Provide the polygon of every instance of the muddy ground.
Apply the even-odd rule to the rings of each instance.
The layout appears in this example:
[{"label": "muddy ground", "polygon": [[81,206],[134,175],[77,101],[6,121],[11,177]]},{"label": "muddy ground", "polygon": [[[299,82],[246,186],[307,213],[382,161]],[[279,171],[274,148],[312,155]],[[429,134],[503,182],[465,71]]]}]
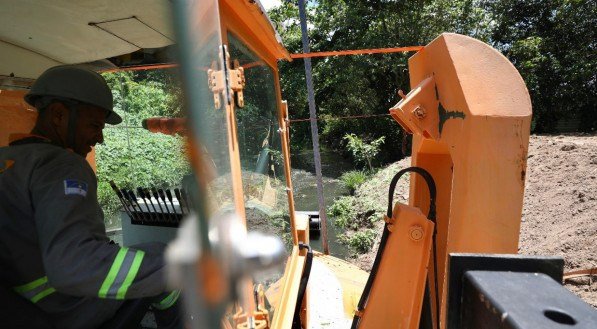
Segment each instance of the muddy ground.
[{"label": "muddy ground", "polygon": [[[597,267],[597,136],[580,135],[568,136],[531,136],[528,156],[526,185],[520,237],[519,253],[524,254],[561,256],[565,262],[565,272]],[[377,203],[383,205],[378,211],[385,209],[387,201],[387,187],[394,172],[410,165],[410,158],[400,161],[378,172],[375,177],[357,189],[355,203],[359,212],[367,210],[368,205]],[[567,280],[566,287],[592,305],[597,308],[597,276]],[[356,257],[352,261],[365,270],[370,270],[378,245],[380,234],[370,252]],[[396,189],[397,201],[405,202],[408,195],[408,179],[401,179]],[[377,233],[382,231],[383,221],[377,221],[373,225]]]}]

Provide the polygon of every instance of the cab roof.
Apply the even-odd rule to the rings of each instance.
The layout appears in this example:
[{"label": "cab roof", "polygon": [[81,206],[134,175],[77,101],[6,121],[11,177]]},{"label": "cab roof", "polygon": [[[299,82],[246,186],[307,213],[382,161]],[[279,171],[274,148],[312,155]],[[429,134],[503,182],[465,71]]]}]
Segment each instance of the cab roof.
[{"label": "cab roof", "polygon": [[[25,83],[27,79],[34,79],[49,67],[64,64],[75,64],[86,63],[95,70],[111,69],[136,63],[130,62],[107,60],[118,56],[140,52],[158,63],[164,58],[173,58],[169,53],[175,41],[171,20],[171,2],[166,0],[52,0],[22,0],[16,1],[0,0],[1,8],[0,17],[0,85]],[[267,38],[277,45],[269,49],[274,49],[277,58],[290,58],[287,53],[259,1],[239,0],[234,1],[226,0],[226,2],[235,2],[239,8],[248,7],[252,9],[247,16],[262,27],[261,31],[271,35]]]}]

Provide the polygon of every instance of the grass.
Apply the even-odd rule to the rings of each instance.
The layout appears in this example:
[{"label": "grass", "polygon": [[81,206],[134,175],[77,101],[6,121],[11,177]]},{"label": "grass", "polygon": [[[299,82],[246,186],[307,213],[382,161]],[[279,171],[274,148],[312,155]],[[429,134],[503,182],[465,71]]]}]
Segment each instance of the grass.
[{"label": "grass", "polygon": [[[372,247],[380,229],[379,221],[383,220],[383,216],[386,212],[388,199],[388,187],[391,180],[398,171],[410,165],[410,159],[403,159],[403,160],[380,169],[375,173],[369,174],[364,181],[356,187],[355,195],[338,198],[329,209],[328,214],[336,219],[335,223],[336,227],[344,228],[346,232],[339,237],[340,242],[346,245],[356,254],[366,253]],[[398,202],[407,203],[408,192],[409,188],[409,179],[407,174],[400,179],[397,185],[394,199],[394,203]]]},{"label": "grass", "polygon": [[328,210],[329,216],[334,218],[334,225],[340,228],[346,228],[354,220],[355,214],[352,203],[352,198],[348,197],[340,197],[330,206]]},{"label": "grass", "polygon": [[367,180],[368,176],[365,172],[361,171],[348,171],[341,175],[340,179],[344,187],[349,191],[350,195],[354,195],[355,192],[358,186],[362,184]]},{"label": "grass", "polygon": [[353,252],[358,253],[365,253],[369,251],[373,245],[376,237],[376,232],[371,229],[367,229],[358,231],[351,235],[346,234],[340,235],[340,241],[345,244],[349,246]]}]

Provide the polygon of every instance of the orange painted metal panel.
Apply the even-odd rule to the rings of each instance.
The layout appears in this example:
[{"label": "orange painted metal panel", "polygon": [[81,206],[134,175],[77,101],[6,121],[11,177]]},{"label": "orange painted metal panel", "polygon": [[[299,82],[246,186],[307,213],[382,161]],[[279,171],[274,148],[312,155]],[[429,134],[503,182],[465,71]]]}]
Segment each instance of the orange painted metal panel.
[{"label": "orange painted metal panel", "polygon": [[27,91],[5,90],[0,90],[0,146],[6,146],[9,142],[9,135],[16,133],[29,133],[33,127],[37,116],[36,110],[26,103],[23,98]]},{"label": "orange painted metal panel", "polygon": [[[318,261],[326,266],[327,269],[331,271],[340,284],[341,286],[344,312],[347,319],[353,319],[354,314],[358,307],[358,303],[369,276],[369,273],[361,269],[357,266],[342,259],[340,259],[330,255],[326,255],[318,251],[314,251],[314,260]],[[311,290],[312,297],[315,298],[321,297],[322,292]],[[326,310],[313,310],[313,312],[323,312]]]},{"label": "orange painted metal panel", "polygon": [[[291,328],[292,322],[297,301],[301,277],[304,269],[306,257],[306,250],[299,250],[299,246],[295,245],[287,262],[283,278],[267,290],[267,295],[270,303],[275,306],[274,316],[272,320],[272,328]],[[302,215],[296,215],[296,222],[299,241],[309,244],[309,220],[308,216]],[[308,323],[308,311],[306,307],[309,296],[307,289],[303,303],[303,314],[302,319],[304,323]]]},{"label": "orange painted metal panel", "polygon": [[[24,95],[29,91],[13,90],[0,90],[0,147],[8,145],[10,134],[29,133],[34,126],[37,115],[37,111],[27,104],[23,99]],[[96,171],[95,155],[95,151],[93,148],[86,159],[94,171]]]},{"label": "orange painted metal panel", "polygon": [[394,208],[392,222],[389,228],[390,232],[379,266],[378,271],[372,286],[369,299],[361,317],[359,328],[405,328],[415,329],[419,327],[420,316],[427,274],[427,266],[430,256],[434,224],[417,208],[398,203]]},{"label": "orange painted metal panel", "polygon": [[[280,131],[284,161],[284,170],[286,178],[286,185],[288,204],[288,209],[290,216],[290,229],[293,240],[293,245],[298,245],[298,238],[296,226],[295,209],[291,176],[290,136],[289,132],[290,128],[288,121],[288,107],[286,101],[279,101],[283,104],[279,108],[279,113],[278,118],[281,129]],[[276,80],[275,78],[276,83],[277,97],[280,98],[278,73],[275,71]]]},{"label": "orange painted metal panel", "polygon": [[266,15],[261,9],[257,3],[246,1],[220,0],[219,5],[223,24],[238,34],[242,32],[241,39],[268,62],[269,65],[275,67],[276,59],[282,59],[291,60],[290,55],[281,43],[277,38],[277,34]]}]

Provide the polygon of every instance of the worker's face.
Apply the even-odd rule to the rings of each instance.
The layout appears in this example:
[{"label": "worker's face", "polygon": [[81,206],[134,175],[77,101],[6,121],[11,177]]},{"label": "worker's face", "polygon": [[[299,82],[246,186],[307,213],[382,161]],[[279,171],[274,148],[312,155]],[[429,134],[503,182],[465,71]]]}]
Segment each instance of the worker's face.
[{"label": "worker's face", "polygon": [[79,104],[78,107],[78,117],[75,132],[75,140],[74,151],[79,154],[85,157],[91,150],[92,147],[99,143],[103,143],[103,130],[105,126],[106,112],[105,110],[91,105]]},{"label": "worker's face", "polygon": [[[84,104],[76,104],[77,118],[75,126],[75,136],[74,145],[68,145],[76,153],[84,157],[91,151],[92,147],[99,143],[103,143],[103,130],[105,126],[106,112],[104,109],[90,105]],[[54,103],[55,108],[53,112],[53,116],[52,121],[63,144],[68,143],[68,125],[70,112],[64,104],[58,103]]]}]

